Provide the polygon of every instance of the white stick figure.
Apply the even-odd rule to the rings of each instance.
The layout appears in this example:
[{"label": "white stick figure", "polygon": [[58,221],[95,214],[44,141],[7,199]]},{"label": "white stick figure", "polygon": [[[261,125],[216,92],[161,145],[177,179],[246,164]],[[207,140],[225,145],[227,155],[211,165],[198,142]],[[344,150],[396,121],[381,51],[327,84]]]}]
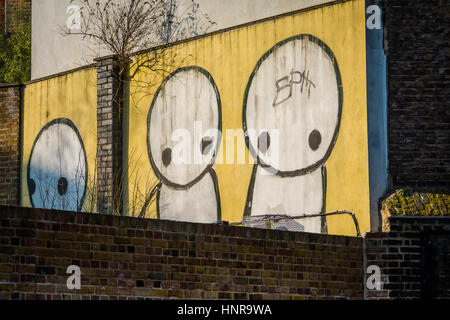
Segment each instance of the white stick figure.
[{"label": "white stick figure", "polygon": [[[298,35],[278,43],[264,55],[257,64],[251,76],[245,92],[243,118],[247,146],[257,163],[254,167],[244,215],[258,215],[275,214],[295,216],[325,212],[326,196],[326,171],[325,164],[336,142],[341,118],[343,94],[340,74],[336,60],[329,47],[320,40],[310,35]],[[306,232],[326,232],[326,220],[320,217],[298,220],[305,228]],[[277,132],[276,137],[271,136],[271,132]]]},{"label": "white stick figure", "polygon": [[[184,67],[177,70],[164,80],[157,92],[150,108],[148,119],[148,148],[150,161],[154,171],[161,182],[157,187],[156,193],[158,217],[163,219],[207,223],[213,223],[221,219],[220,199],[216,174],[212,167],[217,154],[221,138],[221,103],[217,88],[210,74],[202,68],[196,67]],[[206,130],[203,135],[203,130],[197,130],[198,124]]]},{"label": "white stick figure", "polygon": [[75,125],[71,120],[63,118],[59,118],[50,122],[43,127],[38,134],[32,148],[28,165],[27,176],[27,181],[30,200],[33,207],[51,209],[56,209],[72,211],[78,211],[82,209],[83,204],[86,191],[87,179],[87,166],[86,155],[82,139]]}]

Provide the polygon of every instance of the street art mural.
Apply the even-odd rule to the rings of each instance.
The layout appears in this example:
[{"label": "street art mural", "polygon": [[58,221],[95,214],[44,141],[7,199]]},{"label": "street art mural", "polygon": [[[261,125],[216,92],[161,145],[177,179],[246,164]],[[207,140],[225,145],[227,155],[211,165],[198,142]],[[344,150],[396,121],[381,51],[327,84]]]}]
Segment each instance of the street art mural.
[{"label": "street art mural", "polygon": [[86,190],[87,178],[87,164],[85,150],[78,130],[72,121],[68,119],[60,118],[52,121],[45,125],[40,131],[34,143],[28,164],[27,177],[29,195],[32,206],[38,208],[57,209],[71,211],[78,211],[82,208]]},{"label": "street art mural", "polygon": [[[168,76],[163,76],[144,70],[137,70],[136,79],[157,84],[154,91],[141,92],[131,84],[129,117],[128,154],[136,160],[134,164],[139,170],[139,174],[130,173],[129,180],[134,184],[129,190],[130,206],[136,194],[132,189],[146,190],[147,180],[160,183],[156,202],[148,206],[145,216],[151,218],[172,219],[196,222],[213,222],[221,220],[237,223],[248,217],[262,215],[279,215],[298,216],[345,210],[354,212],[362,233],[369,229],[370,223],[366,77],[365,18],[365,2],[357,0],[302,11],[235,28],[171,45]],[[178,164],[183,153],[178,149],[181,139],[178,129],[185,127],[187,132],[193,132],[197,121],[202,122],[203,130],[221,128],[221,136],[218,140],[208,139],[203,144],[202,139],[213,135],[200,134],[188,144],[192,150],[202,151],[201,145],[211,145],[218,155],[208,154],[206,164],[197,165]],[[297,219],[306,232],[355,235],[355,223],[349,215]],[[199,110],[210,110],[207,116]]]},{"label": "street art mural", "polygon": [[21,206],[72,211],[96,212],[96,162],[95,158],[97,150],[97,89],[96,85],[97,77],[95,68],[87,68],[71,73],[65,74],[28,83],[24,88],[23,111],[23,116],[21,120],[24,124],[22,136],[21,169]]},{"label": "street art mural", "polygon": [[184,67],[175,71],[165,80],[156,93],[148,115],[148,146],[149,158],[153,169],[161,183],[156,186],[156,194],[152,192],[151,196],[156,195],[158,218],[164,219],[209,223],[217,222],[221,218],[220,198],[216,173],[212,167],[220,144],[221,134],[221,103],[219,93],[213,79],[207,71],[198,67]]},{"label": "street art mural", "polygon": [[[245,215],[264,215],[273,214],[295,216],[322,213],[326,211],[326,170],[325,163],[335,145],[339,129],[343,100],[342,82],[338,65],[334,55],[326,44],[312,35],[297,35],[280,42],[263,55],[253,71],[245,92],[243,111],[243,125],[246,135],[246,143],[256,162],[250,183],[245,211]],[[324,216],[299,220],[307,232],[326,232],[326,221]],[[277,137],[269,136],[273,132]]]},{"label": "street art mural", "polygon": [[[168,60],[163,74],[145,69],[131,70],[136,81],[130,83],[128,104],[123,110],[124,214],[152,218],[208,223],[214,223],[220,220],[239,223],[246,217],[261,215],[299,215],[346,210],[354,212],[362,233],[370,228],[370,209],[365,19],[365,1],[355,0],[297,12],[168,45],[163,50]],[[97,141],[97,69],[93,67],[27,84],[24,90],[22,170],[22,206],[64,208],[68,210],[96,212],[95,192]],[[308,232],[355,236],[355,226],[351,217],[342,215],[297,220]],[[41,201],[40,190],[56,199],[51,206]],[[38,177],[50,177],[51,182],[45,191]],[[141,81],[154,85],[148,91],[142,90]],[[86,185],[70,183],[87,179]]]}]

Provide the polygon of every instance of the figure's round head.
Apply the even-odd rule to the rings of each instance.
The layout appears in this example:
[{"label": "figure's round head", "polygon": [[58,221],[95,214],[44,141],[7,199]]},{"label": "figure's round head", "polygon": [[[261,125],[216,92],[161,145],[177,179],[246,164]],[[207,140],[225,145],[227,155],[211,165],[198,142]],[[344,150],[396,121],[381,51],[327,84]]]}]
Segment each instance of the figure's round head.
[{"label": "figure's round head", "polygon": [[148,137],[147,137],[149,156],[154,172],[163,183],[170,186],[181,188],[187,187],[198,181],[214,163],[219,148],[221,137],[221,103],[217,88],[210,74],[204,69],[197,67],[184,67],[177,70],[164,80],[155,95],[148,116]]},{"label": "figure's round head", "polygon": [[60,118],[50,122],[43,127],[38,134],[32,149],[28,165],[27,180],[30,199],[32,206],[38,208],[56,209],[72,211],[81,210],[83,203],[86,189],[87,179],[87,166],[85,150],[79,133],[73,122],[68,119]]},{"label": "figure's round head", "polygon": [[279,173],[286,175],[300,175],[312,171],[324,163],[330,154],[336,140],[339,128],[342,109],[343,95],[340,72],[335,58],[329,47],[320,40],[310,35],[298,35],[278,43],[259,60],[251,76],[246,89],[244,100],[243,119],[247,145],[254,158],[260,163],[273,169]]}]

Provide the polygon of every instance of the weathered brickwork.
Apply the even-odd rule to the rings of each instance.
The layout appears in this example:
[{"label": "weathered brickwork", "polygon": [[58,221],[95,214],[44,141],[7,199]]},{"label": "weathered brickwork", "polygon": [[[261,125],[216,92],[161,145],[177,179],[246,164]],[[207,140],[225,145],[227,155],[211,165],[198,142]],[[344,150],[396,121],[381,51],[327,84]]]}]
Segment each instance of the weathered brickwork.
[{"label": "weathered brickwork", "polygon": [[0,85],[0,205],[19,205],[20,166],[20,129],[19,125],[20,117],[20,107],[21,85]]},{"label": "weathered brickwork", "polygon": [[100,213],[107,213],[120,212],[121,202],[120,189],[122,177],[122,131],[121,104],[122,90],[117,76],[118,72],[118,68],[115,59],[111,57],[108,57],[97,61],[97,95],[98,99],[97,106],[97,146],[97,208]]},{"label": "weathered brickwork", "polygon": [[389,0],[385,2],[385,24],[387,52],[388,102],[389,154],[389,172],[392,178],[394,187],[403,185],[450,187],[450,50],[448,43],[450,28],[450,1],[446,0],[414,1]]},{"label": "weathered brickwork", "polygon": [[[363,278],[362,239],[349,237],[244,228],[221,225],[207,225],[169,221],[141,219],[108,215],[73,213],[24,208],[0,207],[0,299],[166,299],[170,298],[193,299],[344,299],[363,299]],[[81,266],[81,288],[75,292],[66,288],[67,276],[66,270],[69,265]]]},{"label": "weathered brickwork", "polygon": [[448,245],[450,241],[450,217],[389,217],[390,232],[382,233],[370,233],[366,235],[365,243],[366,249],[366,266],[375,265],[380,267],[382,286],[381,290],[366,290],[367,299],[389,299],[450,298],[450,266],[448,259],[450,252]]}]

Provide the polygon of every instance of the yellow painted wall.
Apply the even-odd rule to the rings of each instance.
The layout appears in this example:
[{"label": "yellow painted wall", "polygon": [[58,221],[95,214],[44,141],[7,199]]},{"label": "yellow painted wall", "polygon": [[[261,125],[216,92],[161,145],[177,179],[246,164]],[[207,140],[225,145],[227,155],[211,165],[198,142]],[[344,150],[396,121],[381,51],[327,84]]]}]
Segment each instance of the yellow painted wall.
[{"label": "yellow painted wall", "polygon": [[97,144],[97,74],[95,68],[90,68],[41,81],[32,83],[26,85],[24,95],[22,173],[21,171],[22,188],[21,193],[23,206],[31,206],[27,182],[27,168],[33,144],[39,132],[46,124],[55,119],[62,118],[70,119],[78,129],[85,148],[88,171],[88,184],[84,203],[83,211],[96,212],[95,203],[87,200],[92,189],[92,180],[95,175],[96,168],[95,163]]},{"label": "yellow painted wall", "polygon": [[[245,89],[255,65],[262,55],[280,41],[299,34],[310,34],[320,39],[330,47],[338,62],[342,78],[344,97],[343,112],[337,142],[326,164],[328,174],[327,179],[326,203],[327,211],[348,210],[355,211],[362,233],[370,229],[367,127],[365,26],[365,9],[363,0],[354,0],[259,23],[172,46],[165,53],[169,62],[165,68],[170,72],[182,66],[198,66],[208,71],[216,82],[222,103],[222,130],[231,129],[242,129],[242,109]],[[143,194],[157,180],[151,169],[147,147],[147,117],[154,93],[163,80],[163,76],[144,70],[138,72],[136,80],[153,83],[152,88],[143,89],[134,82],[131,86],[129,116],[128,152],[129,156],[129,190],[128,209],[138,198],[136,190]],[[215,164],[214,168],[218,177],[223,220],[238,222],[242,219],[253,165],[248,164]],[[355,229],[350,216],[337,216],[327,218],[329,234],[355,235]],[[146,216],[156,218],[156,209],[154,204]],[[225,139],[222,139],[219,153],[226,149]],[[237,143],[245,145],[242,135]],[[251,157],[245,147],[247,159]]]}]

